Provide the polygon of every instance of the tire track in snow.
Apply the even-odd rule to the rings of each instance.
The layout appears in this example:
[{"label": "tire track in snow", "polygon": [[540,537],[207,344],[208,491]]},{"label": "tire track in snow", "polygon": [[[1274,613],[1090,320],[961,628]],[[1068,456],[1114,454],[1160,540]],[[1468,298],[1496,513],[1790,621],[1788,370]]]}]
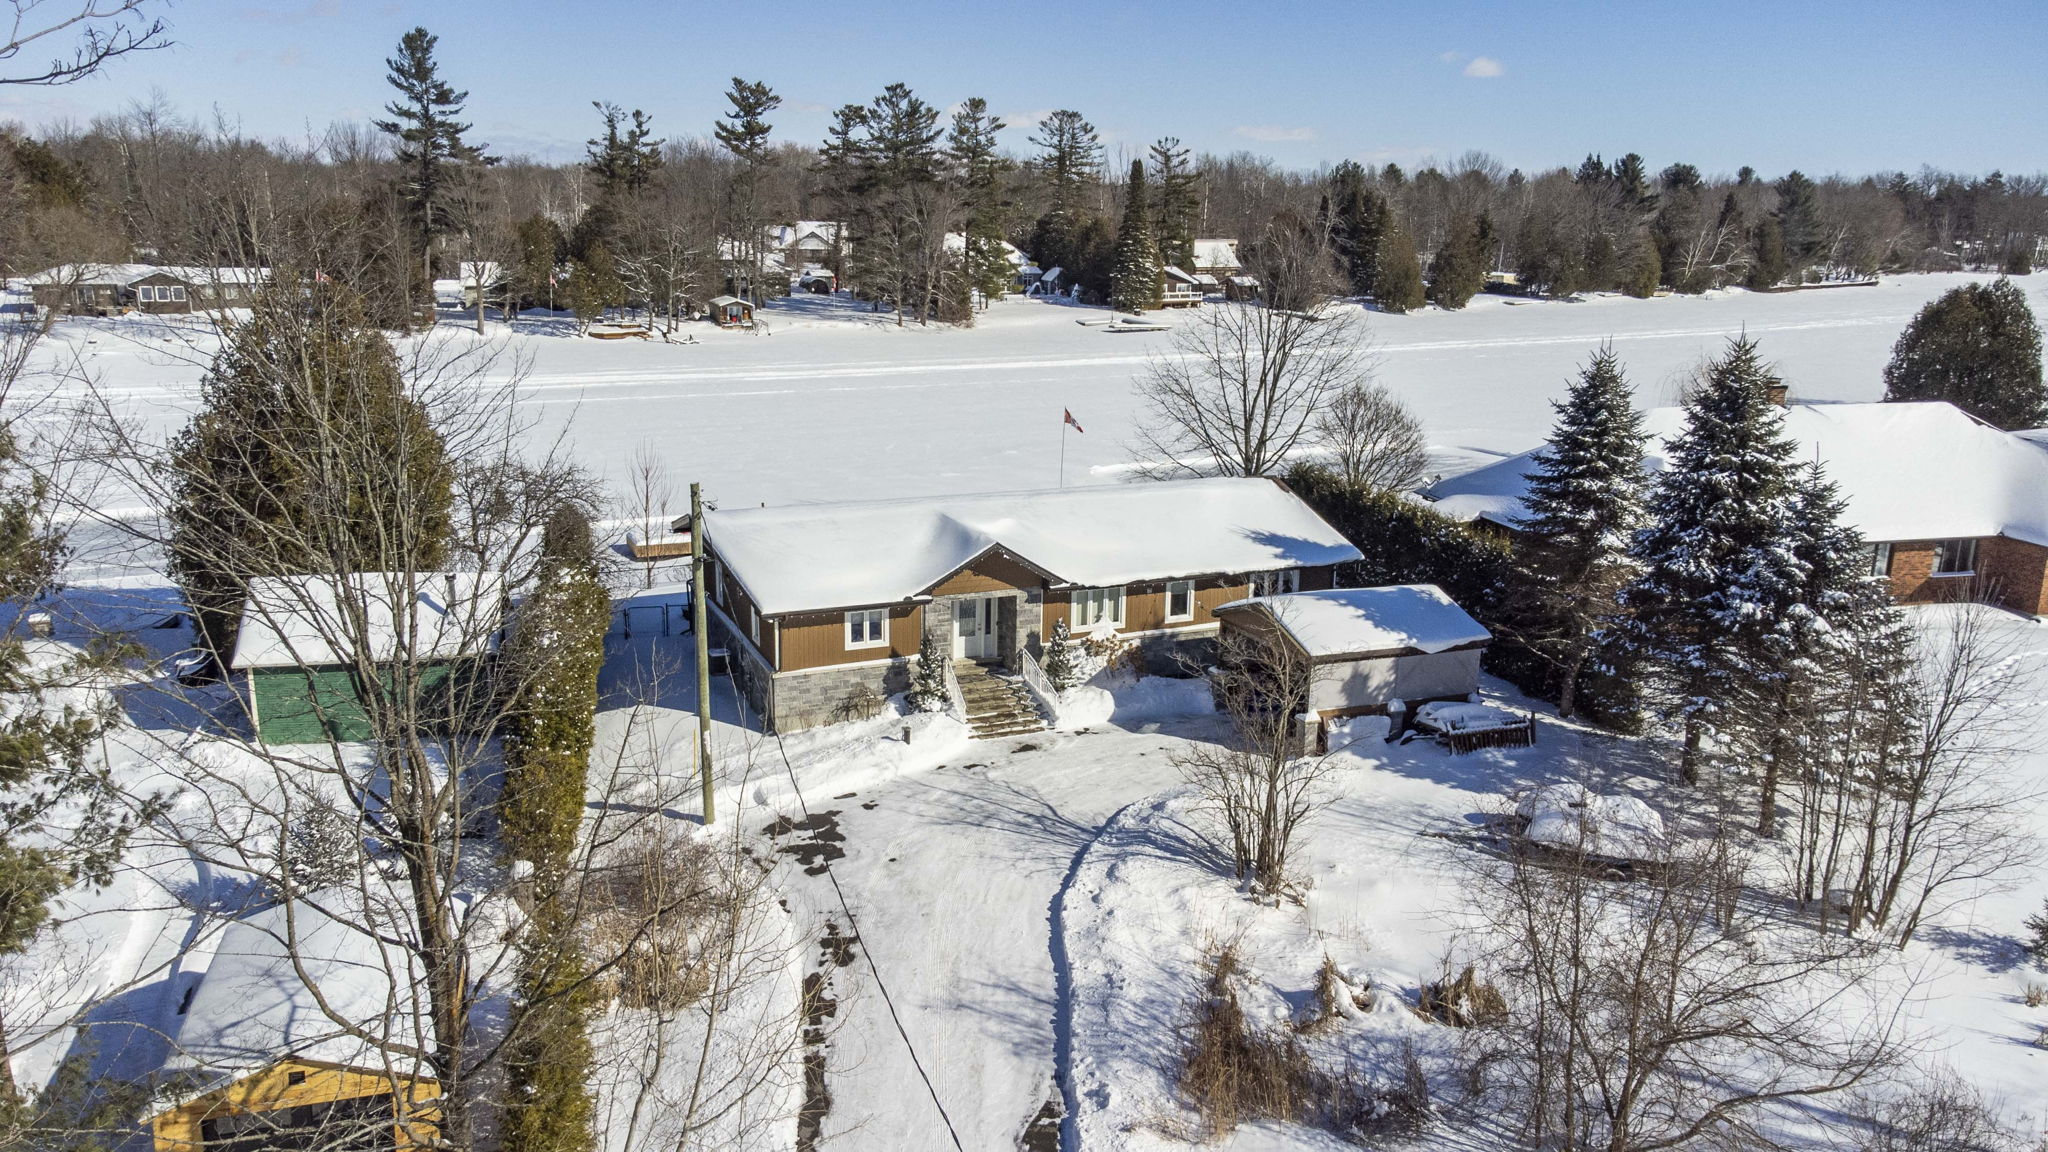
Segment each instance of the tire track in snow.
[{"label": "tire track in snow", "polygon": [[1077,849],[1049,905],[1050,951],[1054,977],[1054,1079],[1061,1098],[1060,1145],[1063,1152],[1075,1152],[1079,1143],[1078,1119],[1079,1101],[1073,1078],[1073,1025],[1074,995],[1072,963],[1067,947],[1065,901],[1089,854],[1107,833],[1135,806],[1152,801],[1152,796],[1126,803],[1104,820],[1087,842]]}]

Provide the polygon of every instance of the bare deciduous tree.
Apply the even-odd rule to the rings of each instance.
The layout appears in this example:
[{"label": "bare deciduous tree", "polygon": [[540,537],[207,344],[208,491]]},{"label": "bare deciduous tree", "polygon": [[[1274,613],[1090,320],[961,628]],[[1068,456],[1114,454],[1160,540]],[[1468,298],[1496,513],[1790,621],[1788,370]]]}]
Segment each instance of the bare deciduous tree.
[{"label": "bare deciduous tree", "polygon": [[1427,442],[1420,421],[1383,386],[1361,382],[1341,390],[1318,416],[1315,429],[1333,468],[1350,485],[1378,490],[1403,491],[1416,485],[1423,477],[1427,462]]},{"label": "bare deciduous tree", "polygon": [[44,70],[0,77],[0,84],[47,86],[67,84],[88,77],[111,59],[130,53],[169,46],[168,29],[161,19],[144,16],[143,11],[153,0],[76,0],[67,7],[44,11],[44,0],[11,0],[8,39],[0,44],[0,64],[11,62],[25,51],[73,32],[78,37],[68,56],[54,56]]}]

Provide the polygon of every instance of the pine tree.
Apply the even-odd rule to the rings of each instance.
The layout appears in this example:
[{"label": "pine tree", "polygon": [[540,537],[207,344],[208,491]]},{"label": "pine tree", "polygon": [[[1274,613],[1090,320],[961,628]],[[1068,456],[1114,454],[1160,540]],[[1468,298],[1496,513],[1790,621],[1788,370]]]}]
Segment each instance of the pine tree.
[{"label": "pine tree", "polygon": [[1793,444],[1784,434],[1767,390],[1774,381],[1751,340],[1739,339],[1707,369],[1686,410],[1685,428],[1665,448],[1666,467],[1653,486],[1648,506],[1649,522],[1632,543],[1631,557],[1641,570],[1621,594],[1628,615],[1614,631],[1612,651],[1637,676],[1657,716],[1682,728],[1681,780],[1697,784],[1706,740],[1732,734],[1744,721],[1740,703],[1774,684],[1782,676],[1784,625],[1802,579],[1789,535],[1794,521]]},{"label": "pine tree", "polygon": [[1383,230],[1388,218],[1379,195],[1364,185],[1363,172],[1354,165],[1348,170],[1340,165],[1335,178],[1336,194],[1333,203],[1331,232],[1333,250],[1346,274],[1351,292],[1363,296],[1372,296],[1376,292]]},{"label": "pine tree", "polygon": [[946,683],[946,669],[951,657],[947,639],[927,629],[921,641],[919,655],[907,701],[913,712],[944,712],[950,705],[950,695]]},{"label": "pine tree", "polygon": [[946,142],[946,158],[951,168],[950,179],[958,189],[966,212],[963,226],[965,276],[969,285],[991,300],[1010,290],[1015,274],[1003,242],[1007,202],[1003,194],[1003,179],[1013,165],[998,149],[997,136],[1007,125],[989,112],[986,100],[978,97],[968,99],[955,111]]},{"label": "pine tree", "polygon": [[1155,141],[1150,150],[1153,183],[1157,190],[1157,204],[1154,218],[1160,257],[1163,264],[1187,271],[1193,271],[1195,231],[1200,208],[1200,176],[1192,168],[1189,151],[1174,136]]},{"label": "pine tree", "polygon": [[593,101],[604,123],[604,135],[586,142],[586,170],[598,179],[600,192],[603,196],[630,198],[637,196],[647,188],[663,164],[661,149],[665,141],[652,137],[650,117],[637,108],[628,114],[615,104]]},{"label": "pine tree", "polygon": [[509,270],[516,304],[527,300],[538,306],[552,308],[555,304],[553,283],[567,242],[559,226],[546,216],[536,214],[519,222],[514,229],[514,257]]},{"label": "pine tree", "polygon": [[1923,308],[1899,337],[1884,373],[1887,401],[1947,401],[1986,422],[2005,429],[2022,429],[2048,425],[2048,389],[2044,389],[2041,331],[2021,289],[2003,277],[1990,285],[1974,283],[1951,290]]},{"label": "pine tree", "polygon": [[1662,278],[1662,267],[1656,245],[1648,235],[1639,232],[1631,243],[1624,263],[1622,290],[1626,295],[1645,300],[1655,295]]},{"label": "pine tree", "polygon": [[1632,572],[1627,552],[1643,517],[1643,430],[1628,384],[1613,349],[1604,346],[1592,356],[1555,409],[1558,418],[1548,443],[1534,458],[1535,470],[1527,475],[1526,512],[1518,524],[1510,631],[1513,639],[1548,664],[1560,715],[1570,717],[1577,711],[1580,680],[1595,652],[1598,638],[1617,614],[1615,597]]},{"label": "pine tree", "polygon": [[194,614],[202,647],[219,659],[230,653],[248,579],[264,575],[437,569],[446,557],[451,532],[453,475],[441,440],[422,405],[409,394],[395,354],[383,334],[364,325],[360,300],[342,286],[321,285],[309,301],[299,295],[296,279],[281,274],[275,282],[294,286],[260,296],[249,319],[238,324],[201,383],[201,410],[171,446],[172,504],[167,510],[169,568]]},{"label": "pine tree", "polygon": [[1063,693],[1078,683],[1079,675],[1068,620],[1064,617],[1057,619],[1045,648],[1043,672],[1053,691]]},{"label": "pine tree", "polygon": [[1462,217],[1454,223],[1431,263],[1427,299],[1445,310],[1460,310],[1485,286],[1486,266],[1478,219]]},{"label": "pine tree", "polygon": [[1383,311],[1399,314],[1421,307],[1426,299],[1424,280],[1414,244],[1405,230],[1394,220],[1390,206],[1382,198],[1379,203],[1378,224],[1377,267],[1374,286],[1374,300]]},{"label": "pine tree", "polygon": [[736,267],[727,273],[737,278],[743,276],[749,298],[757,307],[762,300],[760,286],[765,226],[759,202],[760,175],[773,158],[769,143],[772,127],[764,117],[781,105],[781,99],[765,83],[733,77],[726,98],[731,108],[714,125],[714,138],[739,162],[727,186],[728,237]]},{"label": "pine tree", "polygon": [[375,122],[378,130],[395,138],[400,191],[412,217],[418,262],[431,280],[431,249],[434,239],[454,227],[450,206],[463,169],[497,162],[481,148],[464,140],[472,125],[459,121],[468,93],[456,91],[440,76],[433,52],[438,39],[420,26],[403,35],[397,57],[387,59],[388,81],[401,97],[385,107],[393,119]]},{"label": "pine tree", "polygon": [[1779,205],[1773,217],[1778,223],[1786,258],[1795,279],[1822,254],[1823,237],[1819,211],[1818,190],[1811,180],[1795,169],[1775,183],[1779,198]]},{"label": "pine tree", "polygon": [[1143,161],[1132,160],[1127,187],[1125,211],[1117,234],[1115,260],[1109,306],[1116,311],[1137,312],[1159,307],[1161,273],[1158,262],[1158,247],[1149,222]]},{"label": "pine tree", "polygon": [[1041,149],[1033,164],[1045,182],[1050,215],[1073,215],[1085,207],[1087,191],[1100,177],[1102,148],[1094,126],[1073,110],[1056,110],[1041,120],[1029,142]]},{"label": "pine tree", "polygon": [[1751,258],[1745,285],[1754,291],[1768,290],[1782,285],[1791,271],[1780,219],[1775,215],[1767,215],[1760,220],[1751,237]]}]

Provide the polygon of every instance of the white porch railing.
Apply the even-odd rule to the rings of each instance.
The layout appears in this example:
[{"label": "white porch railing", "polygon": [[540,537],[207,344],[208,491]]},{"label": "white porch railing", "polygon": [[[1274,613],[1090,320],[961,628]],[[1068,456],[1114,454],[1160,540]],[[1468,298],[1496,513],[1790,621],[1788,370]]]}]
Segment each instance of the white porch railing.
[{"label": "white porch railing", "polygon": [[963,723],[968,722],[968,711],[962,690],[958,680],[954,662],[949,659],[944,662],[944,680],[949,702],[949,710],[951,715]]},{"label": "white porch railing", "polygon": [[1020,676],[1045,716],[1049,726],[1057,727],[1059,722],[1058,696],[1047,679],[1038,660],[1027,650],[1020,647],[1018,651]]}]

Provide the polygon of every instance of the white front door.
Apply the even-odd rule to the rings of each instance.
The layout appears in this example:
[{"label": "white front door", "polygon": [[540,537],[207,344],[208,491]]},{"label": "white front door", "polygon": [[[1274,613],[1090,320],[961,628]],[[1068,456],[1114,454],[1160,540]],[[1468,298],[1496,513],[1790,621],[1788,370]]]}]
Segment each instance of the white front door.
[{"label": "white front door", "polygon": [[978,597],[954,601],[954,659],[992,660],[1000,658],[997,630],[997,597]]}]

